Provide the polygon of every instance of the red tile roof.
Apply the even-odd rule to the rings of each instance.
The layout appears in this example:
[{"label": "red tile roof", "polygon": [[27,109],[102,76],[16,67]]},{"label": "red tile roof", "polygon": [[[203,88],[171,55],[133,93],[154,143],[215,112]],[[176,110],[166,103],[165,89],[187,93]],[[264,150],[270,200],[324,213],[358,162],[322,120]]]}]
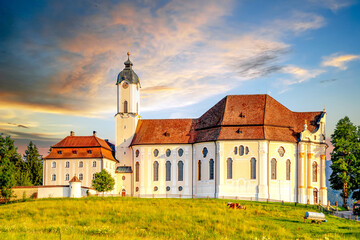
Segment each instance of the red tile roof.
[{"label": "red tile roof", "polygon": [[62,140],[58,143],[52,146],[52,151],[43,159],[68,159],[91,158],[106,158],[110,160],[116,161],[113,155],[113,151],[110,146],[113,144],[106,142],[106,141],[95,136],[67,136]]},{"label": "red tile roof", "polygon": [[76,176],[75,176],[68,182],[81,182],[81,180],[78,180],[80,179]]},{"label": "red tile roof", "polygon": [[312,131],[316,129],[318,120],[323,112],[292,112],[284,106],[268,95],[230,95],[221,100],[198,119],[178,119],[156,120],[140,120],[133,140],[132,145],[155,144],[191,143],[222,140],[262,139],[291,142],[297,142],[300,132],[303,131],[305,119],[307,121],[309,130]]}]

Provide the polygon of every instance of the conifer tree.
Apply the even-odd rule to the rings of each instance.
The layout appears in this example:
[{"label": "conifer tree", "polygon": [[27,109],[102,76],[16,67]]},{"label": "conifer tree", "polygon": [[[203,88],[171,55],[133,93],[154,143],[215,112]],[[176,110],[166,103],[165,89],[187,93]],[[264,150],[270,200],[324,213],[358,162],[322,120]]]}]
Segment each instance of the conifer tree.
[{"label": "conifer tree", "polygon": [[8,202],[13,194],[12,187],[16,185],[15,172],[15,167],[13,163],[19,156],[13,142],[9,136],[4,138],[0,133],[0,196],[4,199],[5,203]]},{"label": "conifer tree", "polygon": [[342,190],[341,196],[343,199],[343,207],[347,207],[347,200],[350,195],[352,191],[358,189],[360,161],[359,154],[360,144],[359,135],[360,131],[350,120],[347,116],[344,118],[339,120],[337,124],[333,134],[331,136],[332,140],[331,141],[334,147],[334,148],[331,154],[331,159],[332,163],[330,167],[331,167],[332,171],[330,178],[331,187],[336,190]]},{"label": "conifer tree", "polygon": [[28,172],[29,178],[30,181],[32,185],[42,185],[43,171],[42,157],[41,157],[35,144],[33,144],[31,140],[24,155],[24,156],[26,163],[26,172]]}]

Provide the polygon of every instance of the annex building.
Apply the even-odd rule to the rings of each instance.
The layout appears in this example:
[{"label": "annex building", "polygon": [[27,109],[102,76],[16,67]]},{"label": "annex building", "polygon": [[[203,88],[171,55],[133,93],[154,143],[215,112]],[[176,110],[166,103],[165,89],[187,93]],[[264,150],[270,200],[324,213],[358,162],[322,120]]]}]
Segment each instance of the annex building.
[{"label": "annex building", "polygon": [[141,197],[226,198],[261,200],[274,200],[305,203],[327,203],[325,164],[325,136],[326,114],[325,110],[316,112],[293,112],[268,95],[233,95],[225,97],[200,117],[196,119],[141,119],[140,114],[140,92],[141,88],[139,78],[132,68],[133,64],[128,57],[123,70],[119,73],[116,84],[117,88],[117,108],[115,118],[115,145],[94,136],[69,136],[52,147],[52,151],[44,160],[44,185],[67,184],[72,177],[77,176],[84,187],[91,187],[91,181],[94,173],[106,169],[113,175],[116,181],[115,189],[112,193]]}]

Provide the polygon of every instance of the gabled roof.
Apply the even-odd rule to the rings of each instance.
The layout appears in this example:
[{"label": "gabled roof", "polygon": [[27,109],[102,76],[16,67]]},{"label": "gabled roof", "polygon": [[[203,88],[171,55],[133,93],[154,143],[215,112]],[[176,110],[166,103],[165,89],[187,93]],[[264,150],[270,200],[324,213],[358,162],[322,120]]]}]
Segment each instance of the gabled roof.
[{"label": "gabled roof", "polygon": [[88,147],[86,148],[93,147],[102,147],[111,151],[111,147],[109,145],[106,141],[95,136],[67,136],[62,140],[58,143],[52,146],[52,148],[71,148]]},{"label": "gabled roof", "polygon": [[[300,133],[303,129],[305,120],[307,121],[309,130],[314,131],[318,126],[317,122],[323,112],[293,112],[268,95],[231,95],[227,96],[221,100],[198,119],[178,119],[156,120],[140,120],[132,145],[152,144],[192,143],[221,140],[249,140],[262,139],[291,142],[297,142]],[[167,137],[165,133],[169,134]]]},{"label": "gabled roof", "polygon": [[52,146],[52,151],[43,159],[71,159],[94,158],[106,158],[110,160],[117,161],[114,157],[114,152],[112,149],[113,144],[106,141],[93,135],[94,136],[68,136],[66,137],[58,143]]}]

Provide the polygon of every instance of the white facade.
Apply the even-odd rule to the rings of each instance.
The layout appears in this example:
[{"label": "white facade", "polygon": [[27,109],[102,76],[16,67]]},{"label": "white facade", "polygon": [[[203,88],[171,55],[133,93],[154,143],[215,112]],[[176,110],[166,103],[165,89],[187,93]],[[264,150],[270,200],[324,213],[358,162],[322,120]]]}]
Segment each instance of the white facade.
[{"label": "white facade", "polygon": [[[180,142],[168,144],[165,142],[131,144],[136,134],[139,120],[140,94],[140,83],[118,79],[117,86],[117,112],[115,119],[116,158],[120,161],[120,166],[129,166],[133,169],[131,189],[125,191],[133,196],[145,197],[228,198],[233,198],[259,200],[269,200],[306,203],[327,203],[325,164],[325,135],[326,111],[322,112],[321,117],[317,121],[318,127],[310,133],[306,124],[297,142],[261,139],[249,140],[222,140],[187,143]],[[179,169],[179,161],[182,166],[182,174]],[[178,150],[182,151],[181,157]],[[167,132],[162,134],[166,136]]]}]

